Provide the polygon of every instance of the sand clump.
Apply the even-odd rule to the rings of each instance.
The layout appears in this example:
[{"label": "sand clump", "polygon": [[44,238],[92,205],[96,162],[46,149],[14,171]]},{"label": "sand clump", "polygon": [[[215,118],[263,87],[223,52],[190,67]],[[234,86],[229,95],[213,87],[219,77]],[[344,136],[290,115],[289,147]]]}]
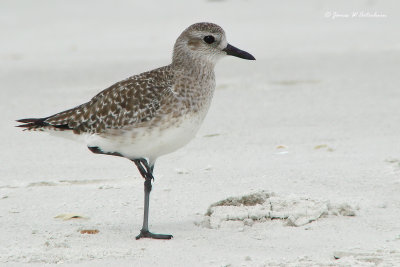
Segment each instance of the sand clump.
[{"label": "sand clump", "polygon": [[357,208],[347,203],[336,204],[326,200],[319,200],[297,195],[279,196],[274,193],[265,191],[261,191],[256,193],[235,197],[230,197],[212,204],[208,209],[201,224],[206,227],[214,229],[222,228],[234,224],[240,226],[251,226],[255,223],[263,223],[273,220],[282,220],[284,225],[297,227],[305,225],[324,217],[335,216],[355,216]]}]

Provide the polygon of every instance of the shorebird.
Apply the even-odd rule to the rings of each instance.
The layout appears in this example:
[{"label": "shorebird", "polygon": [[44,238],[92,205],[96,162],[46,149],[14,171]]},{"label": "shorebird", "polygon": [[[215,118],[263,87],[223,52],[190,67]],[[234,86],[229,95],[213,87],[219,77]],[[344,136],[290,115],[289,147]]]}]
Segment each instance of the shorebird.
[{"label": "shorebird", "polygon": [[176,41],[173,51],[172,64],[136,75],[116,83],[95,96],[89,101],[74,108],[66,110],[44,118],[32,118],[16,120],[22,124],[17,126],[33,131],[46,131],[55,134],[68,134],[73,137],[80,137],[93,153],[117,156],[127,158],[134,163],[144,179],[144,208],[143,225],[140,233],[136,238],[172,239],[172,235],[151,233],[148,226],[150,193],[152,188],[153,172],[156,159],[161,156],[174,151],[188,143],[196,134],[209,108],[215,87],[215,79],[214,68],[217,61],[224,56],[229,55],[249,60],[256,60],[252,55],[233,46],[228,44],[224,30],[216,24],[206,22],[193,24],[183,31]]}]

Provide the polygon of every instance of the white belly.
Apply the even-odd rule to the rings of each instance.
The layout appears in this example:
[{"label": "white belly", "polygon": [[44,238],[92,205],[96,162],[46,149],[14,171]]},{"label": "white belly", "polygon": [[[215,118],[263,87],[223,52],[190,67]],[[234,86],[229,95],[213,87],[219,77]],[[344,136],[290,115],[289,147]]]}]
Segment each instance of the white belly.
[{"label": "white belly", "polygon": [[187,144],[195,135],[199,128],[204,116],[201,114],[196,115],[198,116],[188,115],[178,120],[177,118],[172,125],[168,127],[166,124],[162,124],[156,127],[150,129],[146,128],[137,128],[120,130],[108,135],[94,135],[86,136],[86,142],[89,147],[92,146],[98,147],[104,152],[117,152],[130,159],[139,158],[147,158],[152,165],[158,157],[172,152]]}]

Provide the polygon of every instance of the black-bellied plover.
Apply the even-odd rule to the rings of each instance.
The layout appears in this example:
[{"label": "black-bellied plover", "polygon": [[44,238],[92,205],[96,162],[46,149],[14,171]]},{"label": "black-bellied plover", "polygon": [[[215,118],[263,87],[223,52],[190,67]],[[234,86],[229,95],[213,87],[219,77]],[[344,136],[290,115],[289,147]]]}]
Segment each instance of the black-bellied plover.
[{"label": "black-bellied plover", "polygon": [[218,59],[226,55],[230,55],[249,60],[256,60],[252,55],[227,43],[225,32],[220,26],[210,23],[196,23],[187,28],[178,38],[174,46],[172,64],[130,77],[115,84],[96,95],[88,102],[71,109],[43,118],[33,118],[17,120],[22,124],[17,126],[30,130],[50,131],[54,133],[67,133],[75,137],[82,137],[90,150],[95,153],[124,157],[135,163],[141,175],[145,179],[144,186],[145,193],[143,226],[136,240],[143,237],[161,239],[170,239],[173,235],[155,234],[150,232],[148,227],[149,205],[149,198],[152,187],[153,171],[155,162],[158,157],[174,151],[188,143],[195,135],[201,124],[208,110],[215,87],[215,80],[214,67]]}]

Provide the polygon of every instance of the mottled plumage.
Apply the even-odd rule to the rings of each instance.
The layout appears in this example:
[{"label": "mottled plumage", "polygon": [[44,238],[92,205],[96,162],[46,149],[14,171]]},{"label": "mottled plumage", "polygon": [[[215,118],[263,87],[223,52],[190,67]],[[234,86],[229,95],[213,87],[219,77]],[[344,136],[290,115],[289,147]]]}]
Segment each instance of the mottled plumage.
[{"label": "mottled plumage", "polygon": [[50,130],[54,127],[66,125],[62,130],[71,130],[76,134],[92,134],[107,135],[111,130],[122,129],[127,126],[137,125],[144,122],[149,121],[158,114],[162,102],[173,97],[173,93],[171,89],[173,85],[173,73],[170,66],[166,66],[158,69],[130,77],[113,85],[99,93],[88,102],[66,111],[61,112],[47,118],[43,121],[46,125],[30,125],[27,130],[46,129]]},{"label": "mottled plumage", "polygon": [[99,93],[88,102],[73,108],[45,118],[18,120],[24,124],[17,126],[30,130],[48,131],[54,133],[69,133],[73,136],[83,137],[87,145],[92,152],[125,157],[133,161],[145,179],[145,219],[140,237],[168,238],[162,235],[155,235],[148,232],[147,218],[148,214],[148,199],[151,188],[151,179],[155,160],[160,156],[171,152],[183,146],[193,138],[201,124],[209,108],[215,87],[214,67],[218,59],[226,55],[231,55],[246,59],[255,59],[251,55],[228,44],[223,29],[217,25],[210,23],[198,23],[192,25],[183,32],[175,42],[172,64],[150,71],[135,75],[117,83]]}]

